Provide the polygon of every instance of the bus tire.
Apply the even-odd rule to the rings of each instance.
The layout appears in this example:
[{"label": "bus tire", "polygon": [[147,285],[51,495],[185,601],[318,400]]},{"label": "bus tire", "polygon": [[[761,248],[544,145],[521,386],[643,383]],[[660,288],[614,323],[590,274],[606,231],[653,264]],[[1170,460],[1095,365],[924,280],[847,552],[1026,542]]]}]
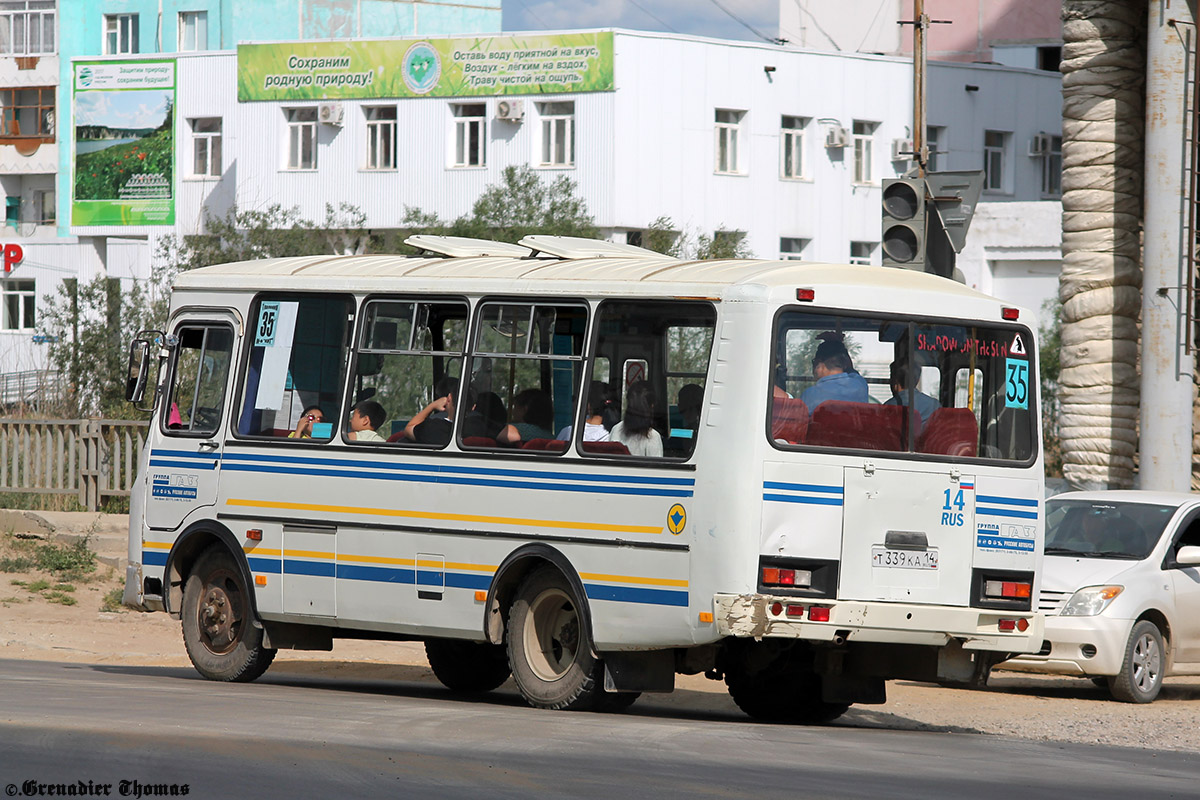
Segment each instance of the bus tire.
[{"label": "bus tire", "polygon": [[427,659],[435,676],[446,688],[458,693],[480,693],[494,690],[503,684],[510,676],[509,662],[503,646],[477,642],[448,639],[426,639],[425,644]]},{"label": "bus tire", "polygon": [[553,567],[543,566],[533,571],[519,586],[508,616],[507,647],[512,675],[522,695],[531,706],[559,710],[591,710],[599,707],[603,694],[603,665],[593,654],[574,593],[559,571]]},{"label": "bus tire", "polygon": [[212,545],[201,553],[185,584],[181,616],[183,639],[189,658],[198,672],[210,680],[234,682],[249,682],[262,675],[273,661],[276,650],[263,647],[263,629],[255,624],[252,604],[242,573],[234,559],[222,545]]},{"label": "bus tire", "polygon": [[1140,704],[1153,702],[1160,693],[1166,662],[1164,643],[1160,630],[1153,622],[1143,619],[1133,625],[1127,644],[1120,672],[1109,679],[1108,687],[1112,696],[1121,701]]},{"label": "bus tire", "polygon": [[740,671],[726,673],[725,679],[730,696],[741,710],[749,716],[759,721],[811,724],[823,724],[838,718],[849,709],[850,704],[825,702],[821,698],[821,678],[814,673],[788,673],[782,670],[774,669],[750,675]]}]

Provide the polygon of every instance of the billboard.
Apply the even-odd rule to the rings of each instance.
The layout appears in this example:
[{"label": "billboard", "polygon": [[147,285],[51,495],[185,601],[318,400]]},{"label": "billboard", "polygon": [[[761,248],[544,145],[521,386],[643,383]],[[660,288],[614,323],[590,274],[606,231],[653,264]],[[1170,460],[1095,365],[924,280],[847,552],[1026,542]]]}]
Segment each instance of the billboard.
[{"label": "billboard", "polygon": [[606,91],[613,90],[613,32],[590,32],[565,34],[438,38],[416,40],[320,41],[238,45],[238,101],[362,99],[434,96],[442,97]]},{"label": "billboard", "polygon": [[152,225],[173,225],[175,214],[173,192],[174,165],[173,112],[175,104],[176,68],[174,60],[151,60],[73,62],[72,103],[74,125],[71,218],[71,226]]}]

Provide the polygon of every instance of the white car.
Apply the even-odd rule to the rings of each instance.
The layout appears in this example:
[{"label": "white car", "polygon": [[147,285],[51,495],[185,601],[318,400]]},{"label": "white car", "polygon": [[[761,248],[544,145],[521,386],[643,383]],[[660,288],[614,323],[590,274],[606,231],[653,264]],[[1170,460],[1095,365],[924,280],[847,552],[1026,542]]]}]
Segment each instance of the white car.
[{"label": "white car", "polygon": [[1019,656],[998,665],[996,669],[1086,676],[1107,687],[1117,700],[1148,704],[1158,696],[1165,675],[1200,675],[1200,495],[1143,491],[1068,492],[1046,501],[1045,558],[1038,609],[1046,615],[1045,642],[1039,654]]}]

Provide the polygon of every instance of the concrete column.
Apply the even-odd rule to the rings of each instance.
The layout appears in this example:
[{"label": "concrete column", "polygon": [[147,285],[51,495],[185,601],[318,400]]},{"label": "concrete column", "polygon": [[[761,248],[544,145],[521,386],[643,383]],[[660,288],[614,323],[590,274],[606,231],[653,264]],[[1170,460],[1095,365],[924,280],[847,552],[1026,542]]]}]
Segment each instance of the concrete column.
[{"label": "concrete column", "polygon": [[1141,366],[1140,463],[1139,487],[1147,490],[1190,491],[1192,455],[1193,357],[1184,350],[1188,335],[1185,314],[1188,267],[1185,237],[1187,214],[1187,176],[1185,172],[1188,145],[1186,115],[1189,98],[1188,74],[1195,68],[1191,62],[1196,50],[1193,3],[1183,0],[1150,0],[1147,36],[1144,227]]}]

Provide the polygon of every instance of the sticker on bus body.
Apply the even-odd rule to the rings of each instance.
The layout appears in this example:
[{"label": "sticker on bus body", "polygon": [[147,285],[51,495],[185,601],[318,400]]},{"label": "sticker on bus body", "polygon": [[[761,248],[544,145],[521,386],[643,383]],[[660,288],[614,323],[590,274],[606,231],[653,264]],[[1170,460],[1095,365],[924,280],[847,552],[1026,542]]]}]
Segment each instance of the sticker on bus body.
[{"label": "sticker on bus body", "polygon": [[1027,409],[1029,402],[1029,363],[1026,359],[1007,358],[1005,370],[1005,405],[1009,408]]},{"label": "sticker on bus body", "polygon": [[195,500],[197,496],[198,477],[193,475],[170,473],[154,473],[152,477],[152,487],[151,496],[155,498],[175,500]]},{"label": "sticker on bus body", "polygon": [[1015,524],[978,523],[976,545],[977,549],[1007,552],[1032,552],[1035,548],[1036,527]]}]

